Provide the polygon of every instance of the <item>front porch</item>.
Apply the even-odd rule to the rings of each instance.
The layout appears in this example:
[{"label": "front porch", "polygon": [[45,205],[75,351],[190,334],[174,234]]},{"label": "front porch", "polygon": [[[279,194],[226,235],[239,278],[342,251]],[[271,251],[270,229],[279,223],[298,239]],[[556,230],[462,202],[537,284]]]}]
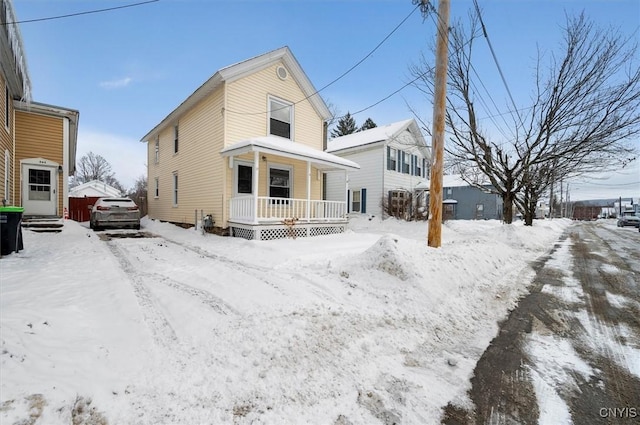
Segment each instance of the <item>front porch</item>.
[{"label": "front porch", "polygon": [[345,231],[346,225],[346,203],[337,201],[311,200],[260,196],[256,199],[252,196],[242,196],[230,199],[230,217],[229,222],[231,235],[248,239],[266,240],[290,237],[305,237],[341,233]]},{"label": "front porch", "polygon": [[345,191],[345,201],[328,201],[320,199],[321,195],[322,171],[339,169],[345,172],[359,168],[355,163],[286,139],[270,137],[262,137],[239,142],[222,150],[221,154],[229,159],[229,180],[233,181],[233,196],[228,200],[227,221],[231,236],[241,237],[248,239],[266,240],[279,238],[314,236],[345,232],[347,222],[346,215],[346,187]]}]

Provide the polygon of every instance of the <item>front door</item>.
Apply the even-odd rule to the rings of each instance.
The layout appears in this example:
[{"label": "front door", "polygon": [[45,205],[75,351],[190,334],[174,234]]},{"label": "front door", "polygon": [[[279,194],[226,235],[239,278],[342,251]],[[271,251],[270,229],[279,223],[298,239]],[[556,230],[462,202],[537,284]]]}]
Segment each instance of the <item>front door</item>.
[{"label": "front door", "polygon": [[53,166],[23,164],[22,169],[22,206],[25,208],[24,215],[35,215],[50,216],[57,215],[57,167]]}]

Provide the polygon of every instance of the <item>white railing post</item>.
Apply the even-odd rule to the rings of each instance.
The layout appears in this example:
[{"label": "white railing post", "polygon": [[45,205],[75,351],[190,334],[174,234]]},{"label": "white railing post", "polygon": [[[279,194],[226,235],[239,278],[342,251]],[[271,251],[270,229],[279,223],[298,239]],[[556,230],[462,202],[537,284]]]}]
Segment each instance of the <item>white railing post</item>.
[{"label": "white railing post", "polygon": [[254,224],[258,224],[258,198],[259,176],[259,152],[254,150],[254,163],[252,184],[253,204],[254,204],[252,221]]}]

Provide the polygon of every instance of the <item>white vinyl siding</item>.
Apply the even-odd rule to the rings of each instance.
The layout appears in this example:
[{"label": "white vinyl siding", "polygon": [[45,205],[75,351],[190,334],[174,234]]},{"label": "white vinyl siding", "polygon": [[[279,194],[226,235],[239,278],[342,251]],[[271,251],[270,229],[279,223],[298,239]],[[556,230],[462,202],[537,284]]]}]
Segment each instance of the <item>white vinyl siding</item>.
[{"label": "white vinyl siding", "polygon": [[[383,175],[386,171],[386,157],[385,153],[386,149],[382,143],[363,150],[358,151],[348,154],[338,154],[342,157],[355,162],[360,165],[361,169],[348,172],[350,189],[360,190],[362,188],[366,188],[366,205],[360,207],[360,211],[364,210],[367,214],[371,214],[375,216],[381,216],[382,212],[381,208]],[[326,185],[326,199],[336,201],[346,201],[344,181],[345,175],[343,171],[327,172]]]},{"label": "white vinyl siding", "polygon": [[[248,138],[265,136],[269,134],[269,125],[268,102],[269,98],[285,101],[296,101],[307,97],[297,84],[294,78],[290,77],[283,81],[277,77],[276,71],[279,66],[285,66],[281,63],[277,63],[262,70],[228,83],[226,96],[227,100],[226,108],[229,112],[225,114],[226,123],[225,130],[225,144],[229,145]],[[293,114],[291,136],[292,140],[319,150],[323,150],[323,121],[311,104],[308,100],[303,100],[293,105]],[[233,112],[251,112],[242,114]]]}]

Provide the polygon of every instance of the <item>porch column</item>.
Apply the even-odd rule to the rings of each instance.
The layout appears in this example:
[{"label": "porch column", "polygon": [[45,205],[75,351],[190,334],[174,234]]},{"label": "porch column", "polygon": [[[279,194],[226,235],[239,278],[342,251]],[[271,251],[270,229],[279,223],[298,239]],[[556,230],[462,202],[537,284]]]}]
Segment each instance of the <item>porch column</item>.
[{"label": "porch column", "polygon": [[345,168],[344,174],[345,172],[345,195],[344,193],[345,199],[345,212],[344,210],[345,215],[345,217],[349,210],[349,177],[348,172]]},{"label": "porch column", "polygon": [[307,222],[310,222],[310,211],[311,189],[311,164],[308,160],[307,163],[307,193],[306,212]]},{"label": "porch column", "polygon": [[258,195],[259,173],[259,166],[260,154],[258,151],[254,151],[254,164],[252,178],[253,178],[252,187],[254,207],[253,210],[253,223],[258,225]]}]

